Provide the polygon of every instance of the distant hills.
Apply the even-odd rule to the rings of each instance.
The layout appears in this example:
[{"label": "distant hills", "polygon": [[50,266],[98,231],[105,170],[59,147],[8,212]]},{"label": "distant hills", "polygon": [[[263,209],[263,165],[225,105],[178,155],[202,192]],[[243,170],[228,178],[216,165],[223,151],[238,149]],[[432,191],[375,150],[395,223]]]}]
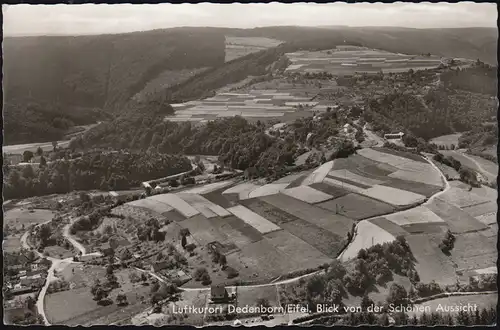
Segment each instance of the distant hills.
[{"label": "distant hills", "polygon": [[[10,144],[54,139],[64,132],[59,126],[86,124],[89,117],[78,115],[74,112],[91,111],[94,117],[100,110],[114,115],[120,113],[132,96],[140,91],[151,81],[167,70],[213,68],[200,74],[204,82],[196,87],[207,89],[193,94],[200,97],[221,86],[210,86],[211,74],[218,75],[217,82],[226,81],[233,68],[238,68],[238,77],[243,76],[252,60],[245,57],[224,64],[225,46],[224,40],[226,35],[238,37],[266,37],[284,41],[285,45],[280,46],[282,50],[329,48],[344,42],[401,53],[416,54],[429,53],[442,56],[478,59],[496,66],[497,30],[493,28],[426,29],[334,27],[266,27],[249,29],[211,28],[195,28],[187,27],[112,35],[78,36],[46,36],[5,38],[3,43],[4,59],[4,89],[5,141]],[[263,63],[270,63],[266,55],[259,60]],[[198,77],[194,75],[189,84],[196,83]],[[269,55],[273,60],[282,51]],[[180,96],[179,86],[173,93]],[[43,116],[33,115],[43,111]],[[190,94],[182,92],[183,97]]]}]

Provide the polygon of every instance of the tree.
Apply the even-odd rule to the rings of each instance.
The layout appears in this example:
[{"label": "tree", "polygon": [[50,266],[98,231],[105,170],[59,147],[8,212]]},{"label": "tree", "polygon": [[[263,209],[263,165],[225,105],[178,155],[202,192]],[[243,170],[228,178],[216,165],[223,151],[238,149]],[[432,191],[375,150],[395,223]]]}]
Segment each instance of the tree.
[{"label": "tree", "polygon": [[448,254],[453,249],[456,238],[450,230],[448,228],[448,230],[445,235],[445,236],[439,246],[443,253]]},{"label": "tree", "polygon": [[39,146],[37,149],[36,153],[38,156],[42,156],[43,155],[43,151],[41,147]]},{"label": "tree", "polygon": [[387,298],[387,302],[390,304],[399,305],[406,305],[408,302],[408,296],[406,290],[403,286],[396,283],[393,283],[390,288],[389,294]]},{"label": "tree", "polygon": [[128,304],[127,298],[128,297],[124,294],[121,293],[116,296],[116,302],[118,306],[123,306]]},{"label": "tree", "polygon": [[58,144],[58,142],[57,141],[53,141],[52,144],[54,153],[56,151]]},{"label": "tree", "polygon": [[44,156],[42,155],[40,158],[40,162],[39,166],[41,167],[45,167],[47,164],[47,162]]},{"label": "tree", "polygon": [[30,162],[31,160],[34,156],[33,152],[32,152],[28,150],[26,150],[25,152],[24,150],[23,157],[23,161],[26,162]]},{"label": "tree", "polygon": [[361,306],[362,310],[367,310],[367,308],[374,305],[374,304],[373,300],[369,298],[368,294],[365,293],[365,294],[362,299]]},{"label": "tree", "polygon": [[181,238],[181,244],[184,249],[186,248],[187,241],[186,236],[183,235]]},{"label": "tree", "polygon": [[222,268],[226,267],[227,263],[227,259],[225,255],[221,254],[219,258],[219,263],[222,267]]}]

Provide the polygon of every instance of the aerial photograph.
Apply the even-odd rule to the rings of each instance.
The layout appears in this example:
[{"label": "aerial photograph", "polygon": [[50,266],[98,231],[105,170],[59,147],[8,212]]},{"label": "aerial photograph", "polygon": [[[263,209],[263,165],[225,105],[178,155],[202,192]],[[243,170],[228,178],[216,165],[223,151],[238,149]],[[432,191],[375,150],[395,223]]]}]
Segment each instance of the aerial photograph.
[{"label": "aerial photograph", "polygon": [[269,3],[245,4],[112,4],[3,5],[3,245],[3,322],[8,325],[77,326],[107,325],[192,326],[489,326],[497,325],[498,157],[497,3]]}]

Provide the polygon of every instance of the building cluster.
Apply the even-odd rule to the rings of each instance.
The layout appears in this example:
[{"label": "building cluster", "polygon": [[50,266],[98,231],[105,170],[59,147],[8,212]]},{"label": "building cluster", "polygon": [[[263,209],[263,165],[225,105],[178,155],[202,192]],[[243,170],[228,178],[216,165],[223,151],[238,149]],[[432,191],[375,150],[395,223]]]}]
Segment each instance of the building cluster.
[{"label": "building cluster", "polygon": [[5,278],[5,287],[11,295],[19,295],[38,291],[45,283],[48,269],[50,268],[51,262],[44,258],[38,258],[37,260],[30,262],[26,256],[22,255],[19,259],[19,263],[14,265],[8,265],[4,274]]}]

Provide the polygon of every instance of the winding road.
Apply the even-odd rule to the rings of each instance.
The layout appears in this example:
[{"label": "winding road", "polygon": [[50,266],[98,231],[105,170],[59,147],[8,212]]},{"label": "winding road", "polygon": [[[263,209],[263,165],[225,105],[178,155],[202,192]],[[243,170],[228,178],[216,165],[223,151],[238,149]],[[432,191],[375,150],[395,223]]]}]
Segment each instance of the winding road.
[{"label": "winding road", "polygon": [[[50,283],[56,281],[55,271],[62,271],[69,263],[80,263],[73,261],[73,256],[65,259],[59,259],[51,257],[46,257],[41,253],[29,245],[27,239],[29,234],[29,230],[22,235],[20,240],[23,248],[33,251],[38,257],[47,259],[53,263],[48,270],[46,281],[40,292],[36,303],[38,312],[43,317],[45,325],[50,325],[45,313],[45,296]],[[92,255],[99,256],[101,253],[94,253],[86,254],[85,248],[70,235],[69,230],[71,223],[64,227],[63,235],[74,247],[80,251],[82,256],[87,256]],[[51,222],[52,220],[39,224],[35,227]]]}]

